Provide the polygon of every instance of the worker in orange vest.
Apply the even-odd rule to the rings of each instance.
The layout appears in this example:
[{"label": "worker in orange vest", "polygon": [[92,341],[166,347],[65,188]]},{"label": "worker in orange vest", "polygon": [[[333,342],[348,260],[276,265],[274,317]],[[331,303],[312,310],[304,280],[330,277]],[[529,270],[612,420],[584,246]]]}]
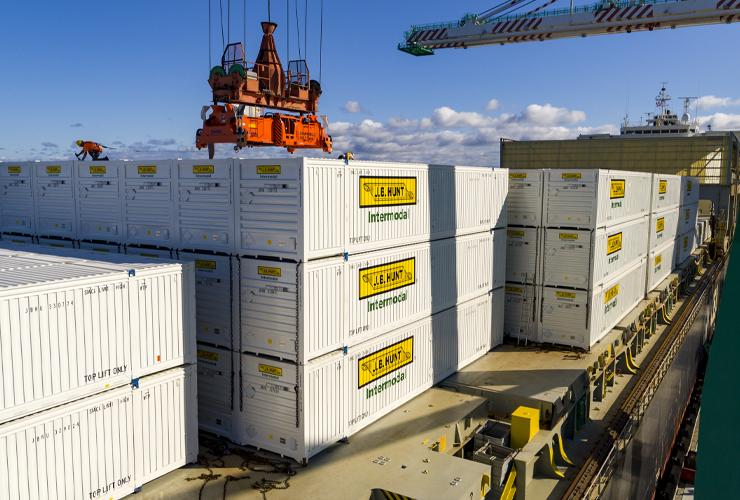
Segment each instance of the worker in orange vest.
[{"label": "worker in orange vest", "polygon": [[[107,156],[103,158],[98,158],[103,151],[103,146],[97,143],[90,141],[84,141],[78,140],[76,143],[78,146],[83,148],[81,152],[74,155],[80,160],[84,160],[87,156],[88,152],[89,153],[93,161],[101,160],[105,161],[109,160]],[[83,154],[82,158],[79,157]]]}]

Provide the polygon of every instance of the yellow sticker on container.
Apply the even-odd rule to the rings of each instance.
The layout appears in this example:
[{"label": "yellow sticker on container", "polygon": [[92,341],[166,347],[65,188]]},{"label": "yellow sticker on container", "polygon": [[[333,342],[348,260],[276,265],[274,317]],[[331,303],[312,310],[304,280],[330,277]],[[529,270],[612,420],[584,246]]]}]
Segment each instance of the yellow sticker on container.
[{"label": "yellow sticker on container", "polygon": [[607,303],[618,295],[619,291],[619,284],[616,284],[615,286],[610,289],[606,291],[604,303],[606,304]]},{"label": "yellow sticker on container", "polygon": [[49,173],[61,173],[61,167],[59,166],[47,166],[46,168],[46,172]]},{"label": "yellow sticker on container", "polygon": [[278,367],[275,367],[267,365],[259,364],[259,372],[264,373],[281,377],[282,375],[282,369]]},{"label": "yellow sticker on container", "polygon": [[205,166],[202,165],[198,166],[193,166],[193,173],[196,174],[213,174],[214,172],[214,166]]},{"label": "yellow sticker on container", "polygon": [[684,249],[687,248],[688,241],[688,237],[684,237],[683,243],[683,247]]},{"label": "yellow sticker on container", "polygon": [[659,180],[659,194],[665,194],[667,191],[667,181],[663,180]]},{"label": "yellow sticker on container", "polygon": [[685,212],[685,219],[688,220],[690,216],[690,209],[686,209]]},{"label": "yellow sticker on container", "polygon": [[524,236],[524,232],[522,231],[507,231],[507,235],[509,236],[516,237],[522,237]]},{"label": "yellow sticker on container", "polygon": [[509,176],[509,178],[514,179],[526,179],[526,173],[510,173]]},{"label": "yellow sticker on container", "polygon": [[402,260],[360,269],[359,272],[359,298],[360,300],[394,290],[413,285],[415,282],[415,258]]},{"label": "yellow sticker on container", "polygon": [[158,255],[150,254],[141,254],[142,257],[156,258],[160,258],[159,257]]},{"label": "yellow sticker on container", "polygon": [[92,174],[105,174],[106,172],[106,167],[104,166],[98,166],[94,167],[93,166],[89,167],[89,172]]},{"label": "yellow sticker on container", "polygon": [[279,268],[274,268],[258,266],[258,274],[261,275],[276,277],[281,277],[281,269]]},{"label": "yellow sticker on container", "polygon": [[109,253],[109,250],[105,249],[101,249],[95,248],[93,250],[98,252]]},{"label": "yellow sticker on container", "polygon": [[560,239],[569,240],[576,240],[578,239],[578,235],[577,234],[565,233],[560,233],[559,236]]},{"label": "yellow sticker on container", "polygon": [[562,179],[581,179],[581,174],[579,173],[563,173],[562,175]]},{"label": "yellow sticker on container", "polygon": [[664,218],[661,218],[656,221],[656,232],[660,232],[664,230],[664,225],[665,223]]},{"label": "yellow sticker on container", "polygon": [[216,268],[216,263],[213,261],[196,260],[195,263],[196,268],[215,270]]},{"label": "yellow sticker on container", "polygon": [[274,175],[277,174],[281,174],[281,166],[279,165],[265,165],[263,166],[258,166],[256,167],[257,171],[257,174],[270,174]]},{"label": "yellow sticker on container", "polygon": [[692,188],[692,181],[687,181],[687,192],[691,192]]},{"label": "yellow sticker on container", "polygon": [[624,198],[625,194],[625,180],[611,180],[610,191],[610,199]]},{"label": "yellow sticker on container", "polygon": [[662,254],[661,254],[657,256],[656,256],[654,260],[654,265],[656,266],[662,262]]},{"label": "yellow sticker on container", "polygon": [[[398,342],[388,347],[379,350],[358,359],[358,389],[384,376],[394,372],[413,362],[413,336]],[[396,380],[395,378],[388,382],[394,384]]]},{"label": "yellow sticker on container", "polygon": [[138,169],[138,174],[156,174],[156,166],[139,166]]},{"label": "yellow sticker on container", "polygon": [[371,177],[361,176],[359,180],[359,204],[360,208],[409,205],[415,205],[417,201],[417,177]]},{"label": "yellow sticker on container", "polygon": [[218,361],[218,354],[207,351],[201,350],[197,350],[197,356],[198,358],[207,359],[213,361]]},{"label": "yellow sticker on container", "polygon": [[567,292],[556,292],[556,297],[559,298],[575,299],[576,298],[576,294],[575,293]]},{"label": "yellow sticker on container", "polygon": [[520,294],[523,293],[523,288],[521,287],[516,287],[506,286],[505,288],[505,292],[518,293]]},{"label": "yellow sticker on container", "polygon": [[622,249],[622,234],[621,232],[614,235],[608,237],[607,244],[607,255],[610,255]]},{"label": "yellow sticker on container", "polygon": [[21,173],[21,167],[13,167],[9,166],[8,169],[8,173]]}]

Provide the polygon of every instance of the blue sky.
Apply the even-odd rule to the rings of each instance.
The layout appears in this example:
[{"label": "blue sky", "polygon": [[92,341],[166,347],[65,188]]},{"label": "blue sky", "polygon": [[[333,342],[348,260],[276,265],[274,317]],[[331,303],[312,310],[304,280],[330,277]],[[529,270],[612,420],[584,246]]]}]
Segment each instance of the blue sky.
[{"label": "blue sky", "polygon": [[[736,84],[740,71],[730,56],[740,33],[738,24],[678,29],[437,52],[435,56],[415,58],[395,49],[409,25],[457,19],[467,12],[481,12],[497,3],[484,1],[447,2],[409,1],[343,2],[324,0],[324,30],[320,113],[328,115],[336,151],[353,150],[360,158],[498,166],[498,141],[501,136],[516,139],[571,138],[582,132],[616,132],[628,104],[632,119],[654,109],[654,97],[665,80],[672,96],[702,96],[701,123],[711,122],[714,129],[740,129],[740,93]],[[206,157],[192,148],[201,106],[209,103],[208,1],[57,2],[30,0],[4,3],[0,20],[0,106],[0,160],[72,158],[72,143],[80,138],[120,148],[109,156],[119,158],[172,157]],[[255,59],[261,36],[259,21],[267,19],[267,2],[248,0],[245,29],[244,1],[231,1],[231,41],[245,40],[248,59]],[[319,79],[319,0],[308,0],[308,63],[314,79]],[[286,2],[272,1],[273,19],[279,24],[275,40],[284,63],[286,59]],[[219,2],[211,0],[211,58],[215,65],[222,51]],[[291,0],[291,59],[297,56],[295,0]],[[286,156],[282,149],[243,150],[239,156]],[[300,33],[303,42],[305,0],[299,0]],[[226,32],[228,0],[222,0]],[[233,156],[231,149],[221,148],[219,156]],[[568,0],[559,0],[551,8],[568,6]]]}]

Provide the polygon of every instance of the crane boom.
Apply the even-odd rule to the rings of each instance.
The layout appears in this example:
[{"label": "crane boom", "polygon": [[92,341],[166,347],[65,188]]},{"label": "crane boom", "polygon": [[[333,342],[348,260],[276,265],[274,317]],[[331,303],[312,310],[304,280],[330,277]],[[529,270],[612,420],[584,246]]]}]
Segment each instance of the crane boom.
[{"label": "crane boom", "polygon": [[610,34],[715,24],[729,24],[740,20],[740,0],[682,0],[676,1],[654,0],[637,2],[633,0],[624,2],[600,2],[594,5],[559,10],[539,11],[482,20],[469,15],[458,21],[428,25],[413,26],[411,31],[405,33],[405,41],[398,46],[399,50],[419,56],[433,54],[435,49],[484,46]]}]

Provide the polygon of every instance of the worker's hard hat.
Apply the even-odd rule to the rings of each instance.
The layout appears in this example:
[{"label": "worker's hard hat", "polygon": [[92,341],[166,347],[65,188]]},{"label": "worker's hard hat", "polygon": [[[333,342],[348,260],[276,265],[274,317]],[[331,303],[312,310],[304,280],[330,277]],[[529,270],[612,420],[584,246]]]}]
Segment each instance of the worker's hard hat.
[{"label": "worker's hard hat", "polygon": [[76,143],[78,147],[79,146],[81,147],[83,145],[83,141],[82,140],[78,140]]}]

